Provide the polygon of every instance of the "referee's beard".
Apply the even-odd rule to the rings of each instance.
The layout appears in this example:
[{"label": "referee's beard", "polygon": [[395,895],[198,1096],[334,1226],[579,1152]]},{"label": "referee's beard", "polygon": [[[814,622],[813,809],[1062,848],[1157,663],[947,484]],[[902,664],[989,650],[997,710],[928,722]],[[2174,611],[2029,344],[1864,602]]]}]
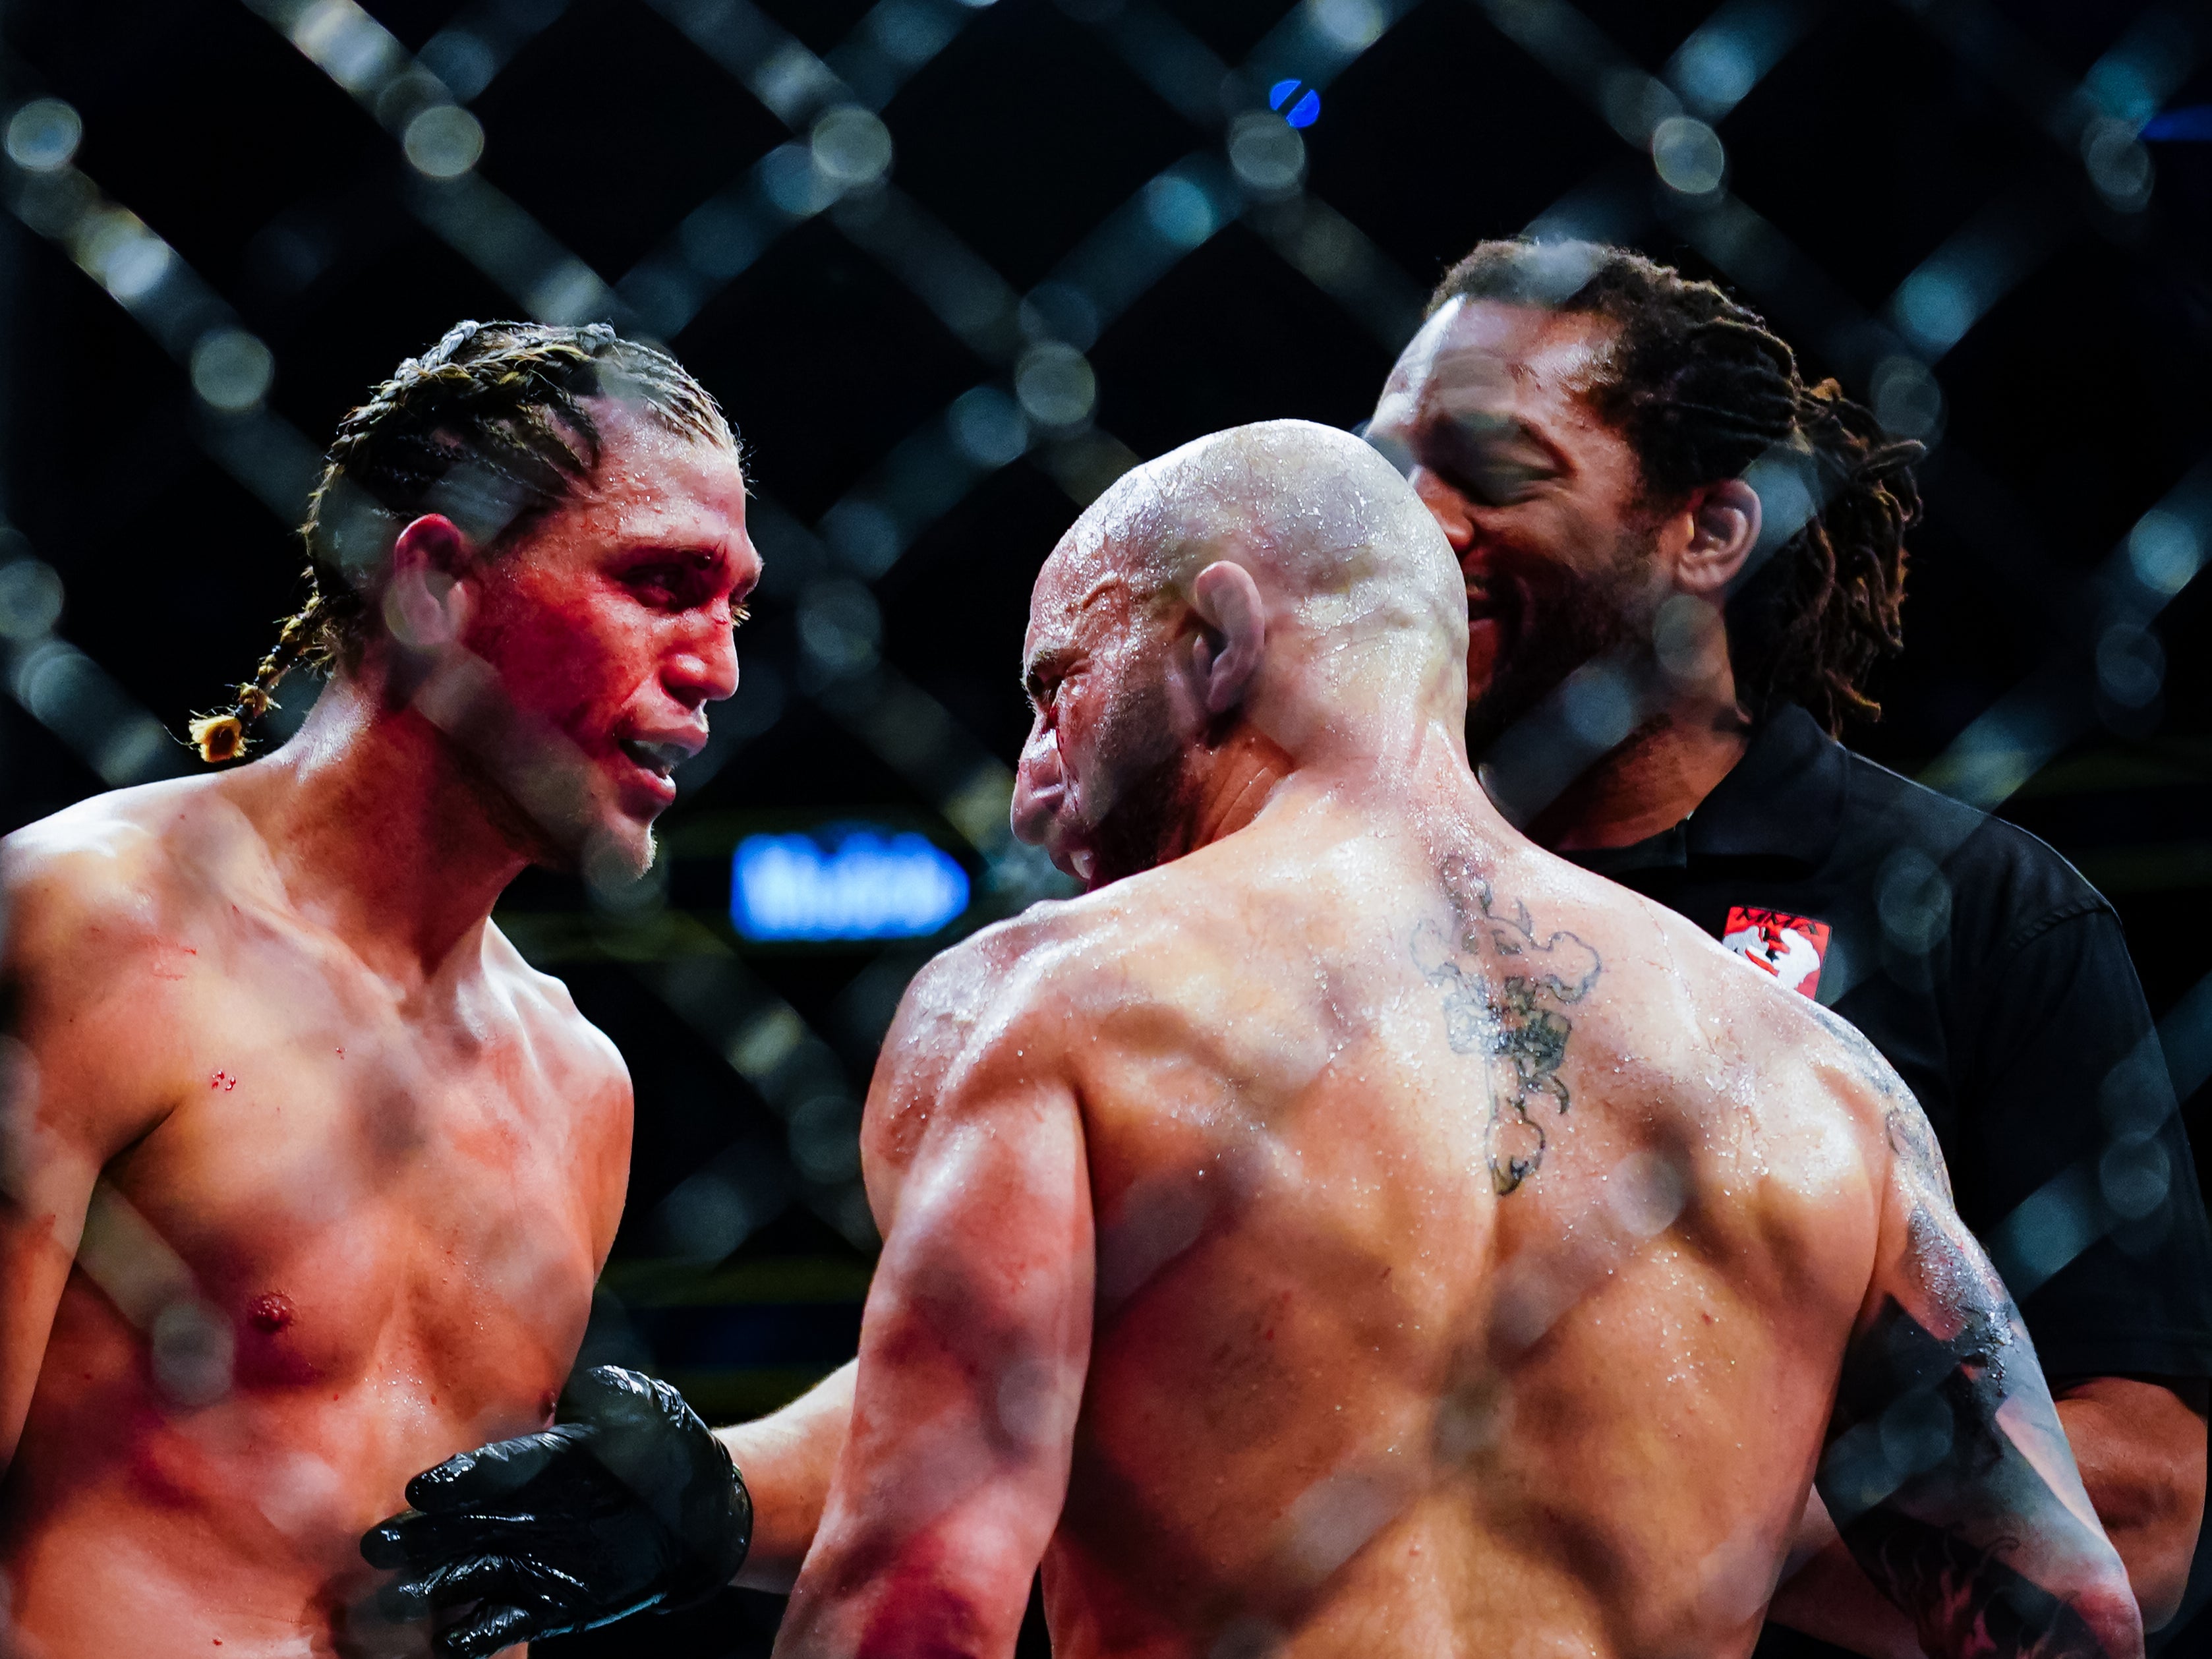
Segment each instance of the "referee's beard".
[{"label": "referee's beard", "polygon": [[1562,560],[1547,561],[1511,582],[1492,582],[1488,597],[1501,638],[1486,683],[1471,686],[1465,734],[1470,759],[1479,762],[1504,734],[1587,661],[1632,641],[1650,644],[1650,620],[1640,613],[1656,526],[1638,526],[1621,530],[1609,556],[1593,570],[1580,570]]}]

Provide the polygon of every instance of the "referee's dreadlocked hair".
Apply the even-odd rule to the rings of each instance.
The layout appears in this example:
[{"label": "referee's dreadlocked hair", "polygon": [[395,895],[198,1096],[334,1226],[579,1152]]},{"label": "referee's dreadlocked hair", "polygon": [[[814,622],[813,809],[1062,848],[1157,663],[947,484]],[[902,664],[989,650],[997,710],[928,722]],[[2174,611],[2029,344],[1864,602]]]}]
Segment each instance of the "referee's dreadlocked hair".
[{"label": "referee's dreadlocked hair", "polygon": [[1755,569],[1747,569],[1726,603],[1725,625],[1738,696],[1755,719],[1795,701],[1835,734],[1846,717],[1877,718],[1881,710],[1862,685],[1875,660],[1900,649],[1906,531],[1920,516],[1913,467],[1925,447],[1887,435],[1870,411],[1844,396],[1835,380],[1804,383],[1793,352],[1759,317],[1709,282],[1693,281],[1627,249],[1584,241],[1484,241],[1445,274],[1429,302],[1430,315],[1457,297],[1597,315],[1613,322],[1619,332],[1585,395],[1594,410],[1623,433],[1638,456],[1647,489],[1662,501],[1738,474],[1777,446],[1813,461],[1820,509]]},{"label": "referee's dreadlocked hair", "polygon": [[526,322],[459,323],[424,355],[409,358],[340,424],[301,530],[308,558],[305,604],[283,623],[276,643],[226,710],[192,720],[189,733],[203,760],[219,763],[243,754],[250,726],[273,707],[272,692],[294,667],[354,666],[372,634],[389,555],[399,530],[423,513],[444,513],[479,547],[487,549],[572,495],[599,463],[601,435],[582,399],[602,396],[638,402],[675,432],[729,447],[736,441],[714,398],[665,353],[621,338],[605,324],[568,328]]}]

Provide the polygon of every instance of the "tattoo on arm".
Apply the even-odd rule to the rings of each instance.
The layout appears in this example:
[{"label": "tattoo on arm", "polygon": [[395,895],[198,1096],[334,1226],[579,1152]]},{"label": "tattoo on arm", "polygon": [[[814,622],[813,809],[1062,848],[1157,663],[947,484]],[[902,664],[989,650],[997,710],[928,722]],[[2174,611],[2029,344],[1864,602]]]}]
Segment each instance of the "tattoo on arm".
[{"label": "tattoo on arm", "polygon": [[1954,1535],[1899,1513],[1882,1511],[1862,1522],[1848,1542],[1857,1562],[1888,1598],[1913,1618],[1923,1651],[1936,1656],[1972,1656],[1973,1659],[2108,1659],[2107,1650],[2081,1616],[2066,1601],[2038,1586],[1996,1558],[1995,1552],[1974,1549]]},{"label": "tattoo on arm", "polygon": [[1832,1437],[1815,1480],[1848,1548],[1877,1587],[1913,1620],[1928,1654],[2017,1659],[2103,1659],[2108,1651],[2079,1610],[2035,1577],[2087,1540],[2086,1531],[1997,1420],[2007,1401],[2057,1420],[2030,1352],[2014,1344],[2010,1304],[1966,1297],[1962,1328],[1948,1340],[1935,1335],[1893,1297],[1846,1352]]},{"label": "tattoo on arm", "polygon": [[1560,930],[1540,939],[1526,905],[1515,900],[1510,914],[1501,914],[1488,883],[1460,866],[1444,872],[1455,913],[1457,943],[1434,921],[1417,926],[1409,942],[1413,959],[1427,982],[1445,990],[1443,1007],[1448,1042],[1455,1054],[1483,1055],[1489,1063],[1491,1107],[1486,1152],[1496,1193],[1510,1194],[1540,1167],[1547,1143],[1544,1107],[1563,1115],[1571,1104],[1569,1088],[1560,1074],[1572,1024],[1558,1008],[1583,1000],[1602,971],[1599,954],[1577,935]]}]

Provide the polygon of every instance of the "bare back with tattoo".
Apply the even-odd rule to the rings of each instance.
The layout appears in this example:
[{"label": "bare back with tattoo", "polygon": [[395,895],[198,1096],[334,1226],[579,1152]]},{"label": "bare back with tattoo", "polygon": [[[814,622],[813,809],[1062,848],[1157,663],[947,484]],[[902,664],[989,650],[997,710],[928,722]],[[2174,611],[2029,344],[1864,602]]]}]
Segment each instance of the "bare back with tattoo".
[{"label": "bare back with tattoo", "polygon": [[[1941,1655],[2133,1655],[2141,1644],[2124,1576],[2086,1501],[2033,1355],[2002,1287],[1954,1213],[1925,1121],[1891,1072],[1856,1035],[1660,908],[1540,851],[1500,821],[1442,722],[1400,740],[1387,753],[1314,748],[1277,769],[1260,810],[1146,869],[975,936],[924,971],[885,1043],[863,1140],[885,1249],[864,1323],[851,1437],[785,1634],[793,1653],[866,1651],[876,1637],[941,1628],[952,1651],[991,1652],[1040,1553],[1056,1655],[1093,1656],[1698,1655],[1748,1654],[1814,1481],[1855,1550]],[[1082,771],[1085,689],[1043,678],[1037,726],[1061,757],[1035,768],[1054,852],[1102,847],[1062,798],[1113,775],[1103,758]],[[1089,572],[1063,543],[1032,607],[1033,659],[1117,664]],[[1238,648],[1232,577],[1200,578],[1201,676]]]}]

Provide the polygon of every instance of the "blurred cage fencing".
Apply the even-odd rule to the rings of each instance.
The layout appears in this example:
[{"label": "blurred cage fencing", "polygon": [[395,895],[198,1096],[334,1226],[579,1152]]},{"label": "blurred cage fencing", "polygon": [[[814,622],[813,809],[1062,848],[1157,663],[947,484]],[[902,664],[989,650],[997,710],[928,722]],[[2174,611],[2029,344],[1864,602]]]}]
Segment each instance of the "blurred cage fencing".
[{"label": "blurred cage fencing", "polygon": [[[766,583],[740,646],[744,684],[680,781],[654,873],[620,891],[531,875],[508,895],[500,921],[622,1046],[639,1085],[632,1198],[588,1350],[670,1374],[712,1413],[768,1408],[851,1352],[874,1237],[857,1179],[859,1102],[898,993],[934,949],[1060,886],[1005,825],[1023,713],[1013,677],[1030,575],[1072,514],[1137,460],[1231,422],[1292,413],[1348,426],[1363,418],[1438,273],[1479,238],[1521,231],[1627,241],[1726,283],[1895,430],[1929,443],[1905,658],[1879,684],[1889,716],[1856,740],[1876,757],[2051,839],[2123,907],[2177,1089],[2195,1117],[2212,1063],[2212,707],[2195,637],[2212,536],[2212,13],[2191,5],[1724,0],[1717,7],[1583,0],[9,0],[0,14],[0,623],[4,828],[96,790],[186,771],[181,720],[259,657],[300,562],[290,538],[331,425],[363,389],[462,316],[605,321],[671,349],[721,398],[746,443]],[[2009,1219],[1994,1246],[2022,1293],[2195,1174],[2146,1160],[2137,1124]],[[1905,872],[1882,915],[1908,945],[1946,896]],[[782,928],[748,927],[747,845]]]}]

